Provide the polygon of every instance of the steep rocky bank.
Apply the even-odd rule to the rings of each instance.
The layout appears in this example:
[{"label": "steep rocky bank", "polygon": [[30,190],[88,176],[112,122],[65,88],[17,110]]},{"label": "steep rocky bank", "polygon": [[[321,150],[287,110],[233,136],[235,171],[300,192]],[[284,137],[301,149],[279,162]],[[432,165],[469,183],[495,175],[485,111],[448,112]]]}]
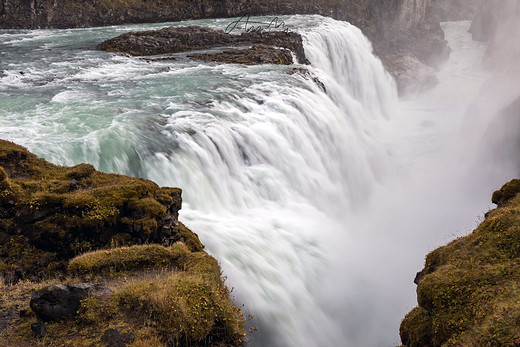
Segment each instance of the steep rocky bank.
[{"label": "steep rocky bank", "polygon": [[520,306],[518,302],[520,277],[520,228],[520,180],[513,180],[493,194],[492,200],[499,207],[487,213],[485,219],[474,232],[428,254],[424,269],[416,276],[418,306],[405,317],[400,328],[402,343],[407,346],[516,346],[520,344],[519,324],[520,320]]},{"label": "steep rocky bank", "polygon": [[[407,346],[520,346],[520,307],[518,301],[520,254],[519,240],[520,180],[514,179],[492,195],[492,202],[499,206],[485,215],[485,219],[474,232],[428,254],[424,269],[416,276],[418,306],[409,313],[402,322],[400,329],[402,343]],[[518,174],[520,167],[518,156],[520,133],[519,129],[520,109],[520,70],[517,65],[520,57],[520,2],[513,0],[490,0],[481,3],[472,25],[473,38],[489,42],[483,63],[491,71],[491,76],[483,85],[474,103],[468,111],[467,123],[478,121],[481,111],[494,115],[476,150],[482,159],[477,169],[483,170],[482,165]]]},{"label": "steep rocky bank", "polygon": [[[244,339],[241,311],[233,303],[221,277],[221,270],[216,260],[204,252],[198,237],[177,220],[181,202],[181,189],[160,187],[149,180],[99,172],[87,163],[68,168],[54,165],[11,142],[0,140],[0,346],[51,345],[94,345],[109,346],[130,344],[155,346],[191,343],[207,345],[240,346]],[[34,291],[50,284],[40,296]],[[87,280],[92,283],[77,283]],[[93,283],[104,283],[101,287]]]},{"label": "steep rocky bank", "polygon": [[[148,1],[138,0],[123,2],[116,0],[91,0],[84,2],[45,0],[0,0],[0,28],[65,28],[98,26],[133,23],[177,21],[189,19],[238,17],[249,14],[257,15],[318,14],[348,21],[357,26],[373,41],[375,51],[382,59],[390,73],[394,74],[401,91],[406,90],[408,82],[413,81],[412,89],[416,90],[430,84],[434,79],[434,73],[430,68],[435,68],[450,54],[438,20],[433,13],[432,0],[402,0],[382,1],[340,0],[328,2],[304,0],[296,2],[267,0],[257,1],[229,0],[222,1],[210,0],[185,1],[179,0],[172,2],[161,0]],[[414,76],[419,68],[421,78],[415,81]],[[404,56],[405,63],[400,62]]]}]

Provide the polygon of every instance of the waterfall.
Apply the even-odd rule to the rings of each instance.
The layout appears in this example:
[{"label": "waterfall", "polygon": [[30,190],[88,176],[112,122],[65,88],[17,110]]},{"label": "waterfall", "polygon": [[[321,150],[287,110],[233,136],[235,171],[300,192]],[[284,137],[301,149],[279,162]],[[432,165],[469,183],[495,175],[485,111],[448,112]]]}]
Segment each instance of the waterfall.
[{"label": "waterfall", "polygon": [[[289,30],[298,30],[303,36],[306,54],[312,65],[274,66],[215,65],[180,59],[173,61],[149,61],[91,50],[96,43],[125,31],[159,28],[165,24],[154,24],[71,30],[0,31],[0,43],[5,53],[0,62],[0,137],[14,141],[55,163],[67,165],[89,162],[101,170],[149,178],[161,185],[183,187],[183,206],[180,219],[200,236],[208,251],[220,261],[236,302],[256,316],[248,323],[260,329],[249,337],[253,346],[374,346],[397,344],[398,322],[415,302],[413,274],[420,269],[425,253],[454,230],[467,227],[486,206],[458,193],[467,174],[456,174],[457,161],[443,153],[456,153],[457,128],[465,108],[451,112],[444,100],[460,100],[461,90],[468,94],[463,101],[469,103],[476,89],[446,87],[441,82],[457,75],[448,70],[435,92],[404,103],[398,101],[394,83],[372,51],[370,42],[353,25],[318,16],[283,16]],[[170,25],[201,24],[223,29],[229,20],[208,20]],[[483,49],[471,46],[470,54],[482,56]],[[460,62],[450,67],[465,75]],[[467,27],[457,30],[466,35]]]},{"label": "waterfall", "polygon": [[[339,321],[330,310],[353,311],[348,292],[333,290],[339,277],[350,277],[354,283],[357,275],[344,268],[338,273],[331,272],[330,245],[349,233],[342,218],[353,209],[367,203],[376,183],[385,179],[385,173],[391,166],[381,140],[384,136],[384,124],[390,119],[397,102],[394,83],[372,52],[371,45],[358,28],[349,24],[323,18],[321,24],[303,32],[306,53],[312,65],[308,68],[310,76],[293,75],[297,80],[266,79],[249,86],[244,96],[213,101],[211,114],[180,110],[170,116],[164,129],[174,138],[180,150],[170,154],[156,153],[154,160],[148,160],[147,177],[168,185],[167,174],[184,179],[179,184],[184,190],[186,204],[181,215],[195,231],[199,232],[211,252],[219,258],[231,282],[236,283],[238,300],[257,316],[251,324],[260,324],[260,332],[253,337],[256,346],[339,346],[355,340],[357,316],[342,315]],[[345,244],[343,250],[354,248],[355,244]],[[256,78],[247,74],[249,81]]]}]

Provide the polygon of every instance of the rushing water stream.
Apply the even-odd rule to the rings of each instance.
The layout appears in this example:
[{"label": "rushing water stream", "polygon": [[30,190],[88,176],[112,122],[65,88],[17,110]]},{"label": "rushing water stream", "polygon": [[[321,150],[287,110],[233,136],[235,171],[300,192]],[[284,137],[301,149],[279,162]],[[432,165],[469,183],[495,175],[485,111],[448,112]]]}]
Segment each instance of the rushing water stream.
[{"label": "rushing water stream", "polygon": [[[182,187],[184,203],[180,218],[199,235],[209,251],[219,259],[238,303],[257,316],[250,322],[260,329],[249,338],[257,346],[369,346],[397,344],[399,321],[415,302],[413,276],[422,266],[424,255],[435,246],[471,230],[477,217],[488,208],[490,192],[507,177],[507,173],[475,188],[467,178],[473,161],[459,128],[466,110],[486,76],[479,66],[484,47],[470,41],[467,22],[444,24],[454,53],[440,73],[440,86],[425,94],[402,101],[397,100],[395,84],[371,52],[371,45],[356,27],[319,16],[283,16],[287,26],[303,34],[310,75],[294,72],[295,66],[250,66],[206,64],[184,59],[153,61],[95,51],[95,44],[126,31],[159,28],[166,24],[156,24],[68,30],[2,30],[0,34],[0,138],[11,140],[57,164],[72,165],[87,161],[100,170],[149,178],[161,185]],[[207,20],[168,24],[173,25],[199,24],[224,29],[230,20]],[[323,88],[312,79],[321,81]]]}]

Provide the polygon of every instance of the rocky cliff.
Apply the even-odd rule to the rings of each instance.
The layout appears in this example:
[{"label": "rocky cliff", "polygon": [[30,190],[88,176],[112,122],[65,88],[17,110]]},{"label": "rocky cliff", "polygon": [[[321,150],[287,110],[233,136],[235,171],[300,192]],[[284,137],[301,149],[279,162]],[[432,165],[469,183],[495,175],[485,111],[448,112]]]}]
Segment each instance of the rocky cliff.
[{"label": "rocky cliff", "polygon": [[403,344],[407,346],[520,346],[520,306],[518,301],[520,277],[520,180],[513,180],[493,194],[492,201],[498,204],[498,208],[487,213],[485,219],[474,232],[432,252],[426,258],[425,268],[416,276],[418,306],[407,315],[401,324],[400,333]]},{"label": "rocky cliff", "polygon": [[11,142],[0,140],[0,346],[58,345],[63,346],[125,346],[133,342],[135,346],[200,345],[239,346],[244,342],[243,320],[240,309],[231,301],[229,291],[223,282],[218,262],[203,251],[203,247],[196,235],[177,220],[181,204],[181,189],[160,187],[149,180],[99,172],[87,163],[68,168],[54,165]]}]

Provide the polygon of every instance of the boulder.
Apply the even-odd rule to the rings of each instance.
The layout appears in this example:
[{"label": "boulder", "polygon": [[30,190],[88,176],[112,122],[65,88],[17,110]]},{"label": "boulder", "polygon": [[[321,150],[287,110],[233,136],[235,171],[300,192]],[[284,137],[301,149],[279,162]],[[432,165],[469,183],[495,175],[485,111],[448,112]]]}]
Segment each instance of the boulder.
[{"label": "boulder", "polygon": [[31,297],[30,304],[31,308],[39,319],[45,322],[66,320],[76,315],[82,301],[90,296],[99,295],[109,295],[113,292],[111,290],[98,284],[82,283],[77,284],[55,285],[48,286],[40,290],[34,292]]}]

